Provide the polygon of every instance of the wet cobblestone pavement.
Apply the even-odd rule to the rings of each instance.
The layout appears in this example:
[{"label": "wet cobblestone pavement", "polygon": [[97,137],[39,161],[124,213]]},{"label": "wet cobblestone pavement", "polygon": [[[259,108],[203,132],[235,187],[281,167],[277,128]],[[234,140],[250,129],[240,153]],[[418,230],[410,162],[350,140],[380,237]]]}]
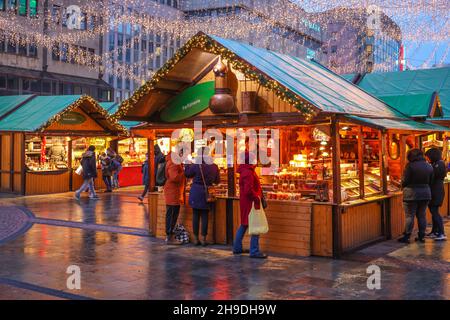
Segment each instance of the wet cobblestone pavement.
[{"label": "wet cobblestone pavement", "polygon": [[[149,237],[147,205],[138,204],[136,197],[139,191],[127,190],[112,194],[101,194],[101,200],[96,202],[83,199],[79,204],[68,194],[19,198],[0,198],[0,299],[422,299],[450,299],[450,241],[436,243],[428,239],[425,244],[402,245],[394,241],[385,241],[348,255],[339,260],[315,257],[299,258],[272,256],[267,260],[256,260],[243,256],[233,256],[227,246],[194,247],[190,245],[173,247],[166,246],[162,241]],[[381,290],[368,290],[366,269],[371,263],[381,267]],[[78,265],[81,270],[81,290],[68,290],[66,284],[67,276],[66,270],[69,265]],[[450,224],[446,222],[446,231],[450,235]]]}]

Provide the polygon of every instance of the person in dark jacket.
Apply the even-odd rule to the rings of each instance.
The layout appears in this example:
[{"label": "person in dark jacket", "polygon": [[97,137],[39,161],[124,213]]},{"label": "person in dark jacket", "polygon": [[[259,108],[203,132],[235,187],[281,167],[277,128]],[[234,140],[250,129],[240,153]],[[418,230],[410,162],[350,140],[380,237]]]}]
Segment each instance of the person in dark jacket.
[{"label": "person in dark jacket", "polygon": [[[207,201],[207,191],[205,188],[205,183],[207,187],[220,182],[220,172],[218,166],[212,163],[212,159],[209,155],[209,147],[204,147],[199,149],[198,154],[199,159],[201,159],[198,164],[187,164],[185,167],[185,177],[193,179],[189,195],[189,204],[193,211],[193,227],[194,241],[195,245],[201,245],[206,246],[207,244],[206,240],[208,228],[208,216],[210,208],[210,205]],[[202,236],[202,241],[199,240],[199,231],[200,217],[202,221],[202,228],[201,232]]]},{"label": "person in dark jacket", "polygon": [[[245,164],[240,164],[237,171],[240,175],[239,179],[240,195],[240,206],[241,224],[236,234],[233,245],[233,254],[241,254],[245,252],[242,246],[242,242],[249,223],[249,215],[253,205],[255,206],[255,209],[259,209],[261,204],[261,200],[263,196],[259,178],[255,171],[256,165],[254,164],[255,158],[253,154],[246,152],[245,157]],[[250,258],[267,258],[267,255],[259,251],[259,235],[252,235],[250,242]]]},{"label": "person in dark jacket", "polygon": [[442,151],[436,148],[430,148],[425,154],[425,155],[432,166],[433,167],[434,175],[433,181],[430,186],[432,198],[428,205],[428,207],[432,216],[432,230],[428,236],[438,241],[446,240],[444,229],[443,221],[441,216],[439,213],[439,209],[442,205],[445,196],[444,181],[447,174],[446,166],[442,158]]},{"label": "person in dark jacket", "polygon": [[89,188],[89,197],[92,199],[98,199],[95,191],[94,184],[94,179],[97,178],[97,164],[95,152],[95,146],[89,146],[86,152],[82,154],[81,167],[82,165],[82,176],[84,181],[82,185],[75,193],[75,197],[78,201],[80,198],[81,192]]},{"label": "person in dark jacket", "polygon": [[142,182],[144,186],[144,190],[142,194],[137,198],[142,202],[144,198],[148,192],[150,182],[149,175],[149,163],[148,152],[146,155],[146,159],[142,165],[141,169],[142,175]]},{"label": "person in dark jacket", "polygon": [[165,162],[165,156],[162,152],[158,144],[155,144],[154,147],[154,154],[155,166],[154,170],[155,182],[155,186],[162,186],[157,180],[156,178],[158,170],[158,165]]},{"label": "person in dark jacket", "polygon": [[100,157],[101,168],[102,172],[102,178],[106,188],[105,192],[112,192],[112,183],[111,179],[112,177],[111,162],[111,158],[105,153],[103,153]]},{"label": "person in dark jacket", "polygon": [[405,168],[402,179],[403,197],[403,204],[406,216],[405,231],[403,237],[399,239],[399,242],[408,243],[414,227],[414,216],[416,216],[418,221],[419,231],[416,241],[424,242],[424,240],[426,229],[426,209],[431,198],[431,192],[430,185],[433,180],[433,169],[431,165],[426,162],[423,152],[419,149],[411,149],[407,155],[408,163]]}]

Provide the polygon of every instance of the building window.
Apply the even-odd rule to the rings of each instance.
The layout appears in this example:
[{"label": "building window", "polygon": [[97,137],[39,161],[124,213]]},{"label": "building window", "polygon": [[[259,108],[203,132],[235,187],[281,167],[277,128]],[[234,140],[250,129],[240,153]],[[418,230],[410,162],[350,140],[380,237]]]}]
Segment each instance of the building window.
[{"label": "building window", "polygon": [[154,51],[154,44],[153,42],[149,42],[148,51],[149,54],[152,54]]},{"label": "building window", "polygon": [[61,50],[61,61],[63,62],[67,62],[68,60],[68,44],[64,43],[63,45],[62,43]]},{"label": "building window", "polygon": [[61,60],[60,59],[60,54],[59,47],[58,43],[54,43],[52,47],[52,60],[57,61]]},{"label": "building window", "polygon": [[141,43],[141,51],[144,52],[147,50],[147,42],[146,40],[142,40]]},{"label": "building window", "polygon": [[53,22],[59,25],[61,22],[61,6],[53,4],[51,13],[52,19]]},{"label": "building window", "polygon": [[333,45],[332,47],[331,45],[331,53],[336,53],[337,51],[337,46]]},{"label": "building window", "polygon": [[7,0],[0,0],[0,11],[4,11],[5,9],[5,1]]},{"label": "building window", "polygon": [[30,17],[37,17],[38,5],[38,0],[30,0],[29,3]]},{"label": "building window", "polygon": [[51,87],[52,89],[51,82],[49,81],[43,81],[42,86],[42,91],[45,93],[51,93]]},{"label": "building window", "polygon": [[8,40],[7,51],[9,53],[16,54],[16,42],[10,39]]},{"label": "building window", "polygon": [[41,81],[39,80],[30,80],[30,87],[31,91],[37,93],[41,93]]},{"label": "building window", "polygon": [[26,16],[27,14],[27,0],[19,0],[19,7],[18,14],[21,16]]},{"label": "building window", "polygon": [[20,38],[19,41],[19,46],[18,51],[19,55],[23,55],[26,56],[27,54],[27,49],[26,40],[22,38]]},{"label": "building window", "polygon": [[11,90],[18,90],[19,88],[18,82],[18,78],[12,78],[8,77],[7,82],[7,88]]},{"label": "building window", "polygon": [[91,66],[95,66],[95,49],[93,48],[88,48],[89,58],[88,65]]},{"label": "building window", "polygon": [[115,46],[115,37],[114,33],[109,33],[109,51],[113,51]]},{"label": "building window", "polygon": [[30,43],[29,46],[28,50],[30,58],[31,57],[37,57],[37,47],[35,43],[34,44],[34,40],[33,43]]},{"label": "building window", "polygon": [[0,88],[6,88],[6,76],[0,75]]},{"label": "building window", "polygon": [[30,91],[30,79],[22,79],[22,91]]},{"label": "building window", "polygon": [[173,6],[174,8],[178,8],[178,1],[177,0],[173,0]]},{"label": "building window", "polygon": [[17,0],[6,0],[7,2],[7,8],[5,9],[10,10],[16,10],[16,8]]},{"label": "building window", "polygon": [[4,52],[5,50],[5,35],[1,34],[0,35],[0,53]]}]

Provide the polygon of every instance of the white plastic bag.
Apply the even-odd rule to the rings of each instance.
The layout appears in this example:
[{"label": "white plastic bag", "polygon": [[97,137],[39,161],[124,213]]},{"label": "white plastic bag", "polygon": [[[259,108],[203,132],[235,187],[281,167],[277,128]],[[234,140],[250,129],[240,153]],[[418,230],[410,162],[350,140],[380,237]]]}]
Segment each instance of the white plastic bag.
[{"label": "white plastic bag", "polygon": [[252,207],[252,208],[249,215],[249,235],[258,235],[267,233],[269,230],[269,228],[267,220],[262,204],[260,204],[260,209],[255,209],[254,204],[253,202]]},{"label": "white plastic bag", "polygon": [[80,166],[76,169],[75,173],[78,175],[82,175],[83,171],[83,169],[81,165],[78,165]]}]

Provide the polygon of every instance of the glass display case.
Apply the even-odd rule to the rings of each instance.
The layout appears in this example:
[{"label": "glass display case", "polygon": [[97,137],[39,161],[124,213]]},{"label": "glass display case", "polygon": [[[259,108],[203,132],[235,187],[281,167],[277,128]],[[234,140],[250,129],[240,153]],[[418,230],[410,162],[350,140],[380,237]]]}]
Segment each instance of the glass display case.
[{"label": "glass display case", "polygon": [[45,136],[26,136],[25,141],[25,163],[28,171],[55,171],[68,169],[68,138],[63,137]]},{"label": "glass display case", "polygon": [[[146,159],[146,155],[148,151],[147,139],[143,138],[127,138],[129,139],[120,140],[118,143],[118,153],[124,160],[122,164],[124,167],[131,166],[140,166]],[[164,154],[165,150],[162,150]]]}]

